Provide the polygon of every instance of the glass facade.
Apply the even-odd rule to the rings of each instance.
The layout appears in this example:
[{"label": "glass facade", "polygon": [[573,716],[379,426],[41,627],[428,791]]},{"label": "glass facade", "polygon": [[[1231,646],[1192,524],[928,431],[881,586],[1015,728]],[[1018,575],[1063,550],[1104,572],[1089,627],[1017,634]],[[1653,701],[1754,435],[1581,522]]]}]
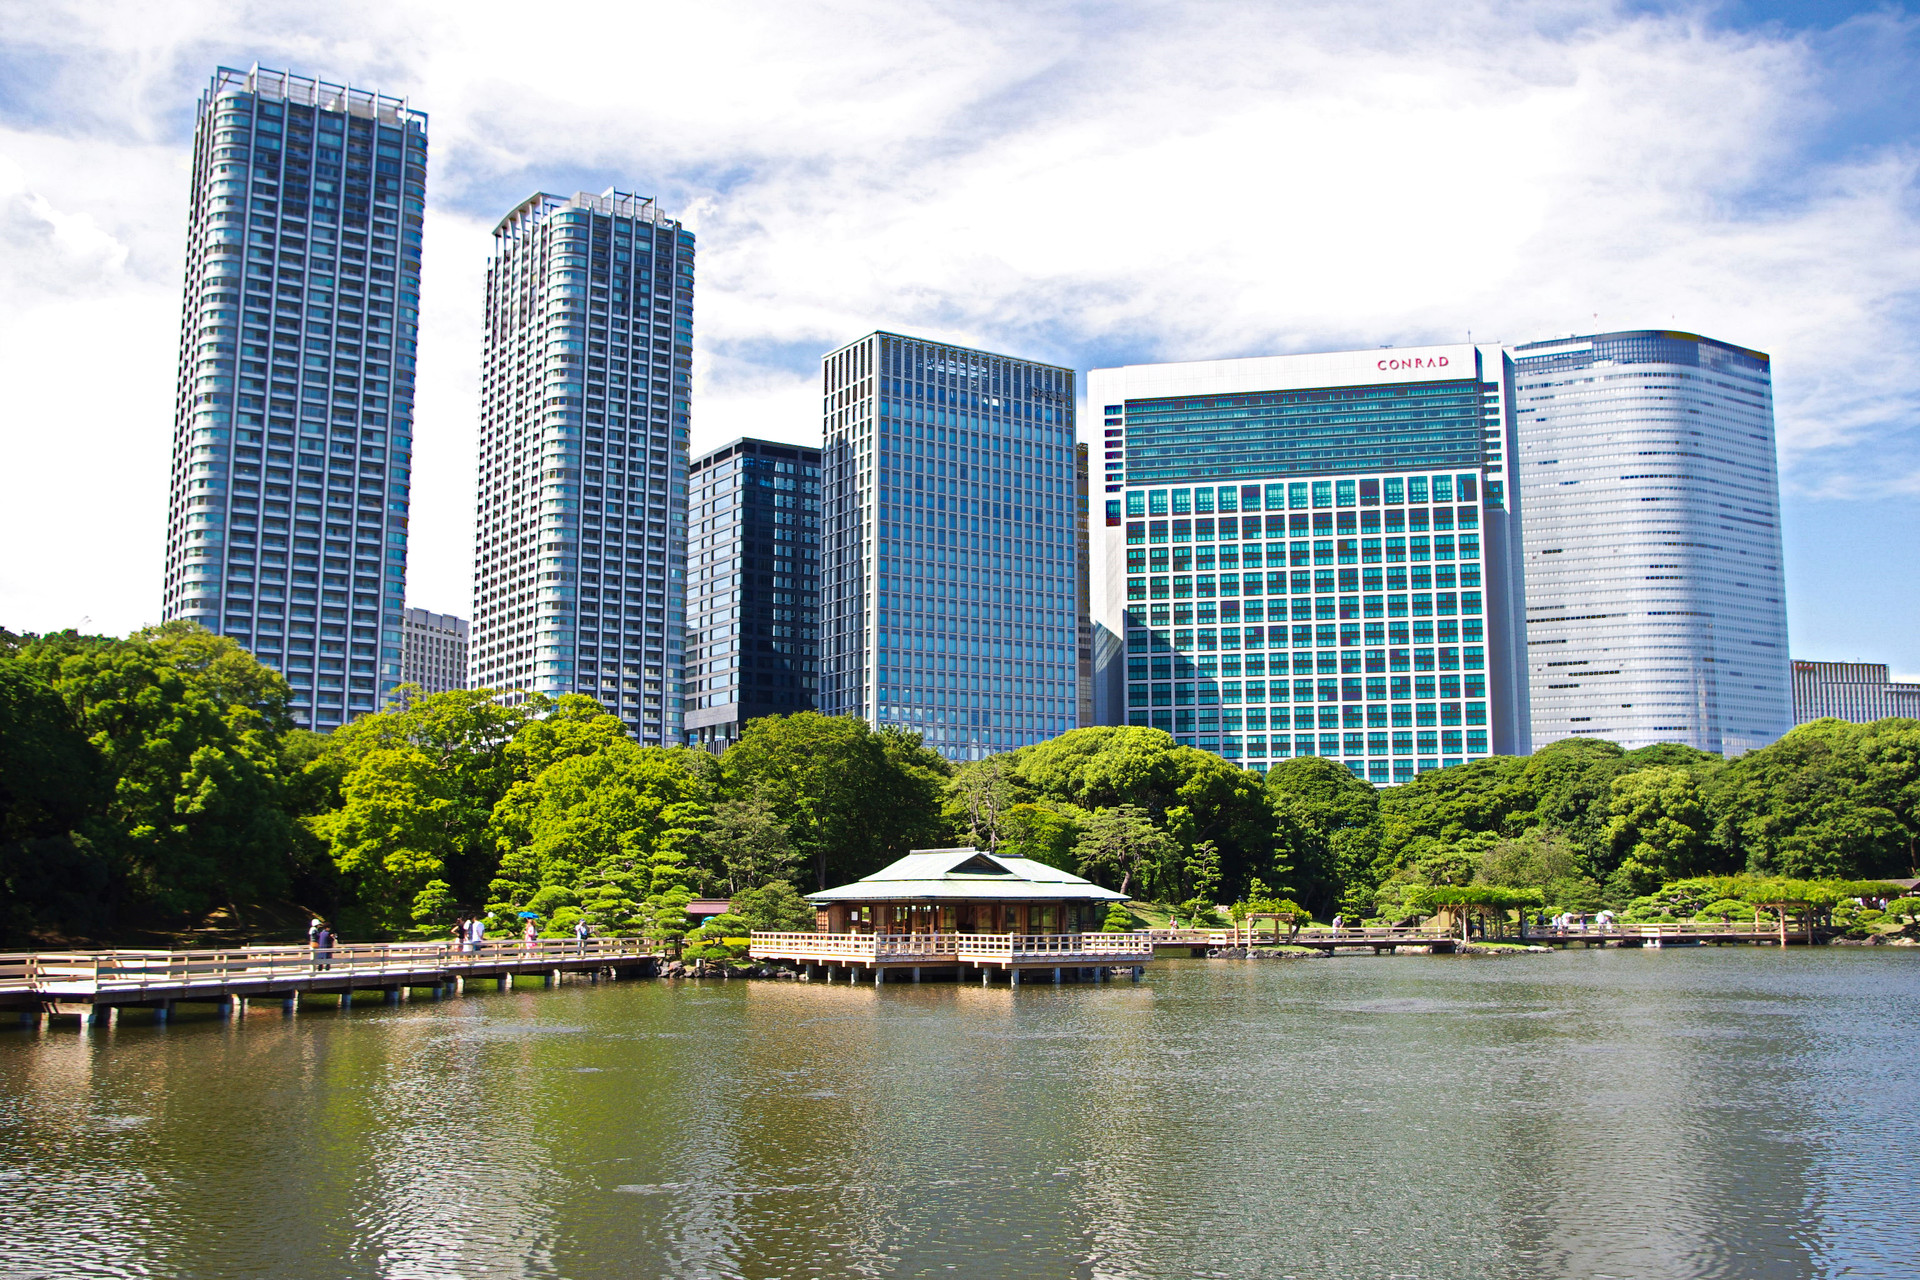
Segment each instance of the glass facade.
[{"label": "glass facade", "polygon": [[534,195],[499,223],[487,283],[471,660],[473,687],[506,690],[509,701],[532,691],[590,695],[621,717],[644,745],[680,745],[685,618],[686,502],[695,238],[648,199],[609,190],[599,195]]},{"label": "glass facade", "polygon": [[825,413],[822,710],[913,729],[949,759],[969,760],[1049,738],[1077,726],[1083,621],[1077,608],[1083,562],[1075,550],[1085,524],[1085,499],[1075,488],[1081,467],[1074,440],[1075,379],[1072,370],[878,332],[827,356],[822,364]]},{"label": "glass facade", "polygon": [[409,606],[403,613],[402,683],[418,685],[428,694],[467,689],[469,622],[465,619]]},{"label": "glass facade", "polygon": [[1521,480],[1527,514],[1526,593],[1533,740],[1540,745],[1570,736],[1594,736],[1632,748],[1670,741],[1732,756],[1768,744],[1792,727],[1793,715],[1769,358],[1761,353],[1678,332],[1634,331],[1554,340],[1515,347]]},{"label": "glass facade", "polygon": [[[1105,472],[1104,622],[1117,640],[1105,682],[1113,691],[1107,721],[1156,729],[1256,770],[1302,754],[1341,760],[1357,776],[1384,785],[1521,745],[1513,516],[1502,472],[1510,421],[1503,362],[1496,353],[1483,380],[1471,347],[1447,359],[1448,378],[1406,385],[1309,387],[1185,395],[1128,396],[1129,385],[1176,381],[1180,365],[1094,372],[1090,394],[1105,400],[1101,438],[1122,464]],[[1289,359],[1224,363],[1241,382],[1286,377]]]},{"label": "glass facade", "polygon": [[689,474],[689,623],[684,725],[688,743],[719,751],[737,740],[750,719],[816,709],[819,674],[821,455],[819,449],[741,438],[692,461]]},{"label": "glass facade", "polygon": [[278,71],[220,69],[199,102],[172,458],[163,617],[190,619],[238,641],[289,680],[295,723],[322,732],[378,707],[401,677],[412,420],[427,147],[427,117],[401,100]]}]

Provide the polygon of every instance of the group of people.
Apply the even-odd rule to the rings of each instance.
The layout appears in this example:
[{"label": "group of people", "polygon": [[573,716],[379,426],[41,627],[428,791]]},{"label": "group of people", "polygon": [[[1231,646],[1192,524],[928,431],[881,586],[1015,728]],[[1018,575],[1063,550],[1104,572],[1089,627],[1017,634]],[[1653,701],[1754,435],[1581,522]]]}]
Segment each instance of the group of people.
[{"label": "group of people", "polygon": [[[461,916],[453,925],[452,940],[458,949],[469,952],[478,951],[486,939],[486,922],[484,916]],[[529,916],[524,922],[521,934],[522,945],[530,952],[538,947],[540,936],[537,920]],[[583,916],[574,923],[573,937],[583,950],[585,941],[592,936],[592,928]]]},{"label": "group of people", "polygon": [[311,919],[308,931],[308,944],[314,965],[317,970],[329,970],[335,941],[335,936],[329,924],[319,917],[315,916]]}]

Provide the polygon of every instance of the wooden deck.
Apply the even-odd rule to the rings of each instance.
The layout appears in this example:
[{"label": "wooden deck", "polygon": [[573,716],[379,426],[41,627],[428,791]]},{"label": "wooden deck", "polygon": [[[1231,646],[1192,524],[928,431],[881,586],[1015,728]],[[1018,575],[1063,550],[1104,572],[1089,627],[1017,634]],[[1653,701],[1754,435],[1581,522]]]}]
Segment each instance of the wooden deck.
[{"label": "wooden deck", "polygon": [[1022,972],[1035,970],[1076,973],[1086,969],[1097,982],[1112,968],[1137,969],[1153,959],[1153,947],[1138,933],[1018,934],[974,934],[958,933],[876,934],[804,932],[756,932],[751,935],[750,954],[753,959],[787,961],[823,971],[829,981],[836,969],[859,970],[876,982],[884,982],[889,971],[912,970],[916,981],[922,971],[952,972],[959,975],[1003,973],[1017,983]]},{"label": "wooden deck", "polygon": [[113,950],[0,954],[0,1007],[33,1017],[48,1013],[91,1015],[130,1007],[151,1009],[164,1020],[175,1003],[213,1003],[229,1014],[240,1012],[248,999],[277,998],[290,1011],[305,994],[330,994],[350,1004],[356,992],[379,993],[391,1002],[407,999],[413,989],[427,988],[438,994],[462,989],[468,981],[491,980],[506,990],[517,976],[539,976],[553,986],[563,973],[631,972],[652,967],[656,948],[642,939],[542,940],[530,946],[518,941],[489,942],[462,947],[449,943],[346,944],[318,950],[300,945],[181,951]]}]

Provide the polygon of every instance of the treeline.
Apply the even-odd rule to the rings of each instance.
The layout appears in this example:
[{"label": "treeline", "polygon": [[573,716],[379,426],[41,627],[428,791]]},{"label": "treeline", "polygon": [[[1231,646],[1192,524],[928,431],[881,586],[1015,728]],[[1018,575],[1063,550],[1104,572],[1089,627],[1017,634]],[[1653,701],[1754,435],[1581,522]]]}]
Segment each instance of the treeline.
[{"label": "treeline", "polygon": [[680,938],[691,896],[735,896],[747,925],[808,928],[812,916],[797,892],[859,878],[912,848],[967,841],[1070,869],[1139,898],[1181,905],[1288,897],[1320,916],[1399,919],[1418,910],[1433,886],[1494,885],[1534,888],[1549,910],[1625,907],[1673,881],[1731,873],[1808,878],[1911,876],[1920,824],[1920,722],[1814,723],[1734,762],[1676,745],[1627,752],[1605,742],[1568,739],[1526,757],[1479,760],[1378,792],[1331,760],[1292,759],[1261,777],[1146,728],[1089,728],[955,769],[910,733],[812,713],[754,721],[725,755],[635,745],[619,720],[578,695],[500,705],[485,691],[419,696],[323,737],[290,727],[287,684],[231,641],[178,622],[121,638],[0,635],[0,928],[6,940],[116,940],[133,930],[186,926],[225,904],[283,902],[326,914],[348,938],[433,933],[470,911],[510,928],[529,912],[552,934],[584,916],[599,930]]},{"label": "treeline", "polygon": [[33,940],[114,940],[137,930],[186,928],[226,904],[288,903],[326,915],[347,938],[438,933],[460,914],[485,913],[494,929],[517,927],[522,911],[538,914],[544,932],[564,933],[583,915],[602,933],[642,931],[673,941],[685,930],[684,903],[699,894],[748,895],[749,925],[811,928],[812,914],[795,889],[857,877],[914,847],[950,838],[942,807],[950,769],[915,736],[812,714],[758,722],[723,759],[699,751],[642,747],[590,698],[533,696],[507,707],[484,691],[418,696],[324,736],[291,727],[289,686],[232,641],[176,622],[119,638],[0,635],[0,930],[9,946]]}]

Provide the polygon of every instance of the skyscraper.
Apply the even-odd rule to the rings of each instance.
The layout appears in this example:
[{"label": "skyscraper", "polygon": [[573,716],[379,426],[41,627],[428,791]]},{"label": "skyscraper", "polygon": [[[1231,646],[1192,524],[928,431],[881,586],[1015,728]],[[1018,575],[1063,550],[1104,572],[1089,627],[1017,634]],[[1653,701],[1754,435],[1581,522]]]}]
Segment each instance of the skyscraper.
[{"label": "skyscraper", "polygon": [[277,71],[220,69],[199,101],[174,431],[163,616],[195,621],[241,642],[290,681],[296,723],[323,731],[378,707],[400,677],[414,383],[427,143],[426,116],[399,99]]},{"label": "skyscraper", "polygon": [[471,662],[474,688],[594,695],[647,745],[677,745],[681,739],[686,505],[695,238],[647,199],[610,190],[598,196],[534,194],[498,223],[487,284]]},{"label": "skyscraper", "polygon": [[418,685],[428,694],[467,689],[469,621],[455,616],[409,607],[404,610],[401,679],[403,683]]},{"label": "skyscraper", "polygon": [[1630,748],[1668,741],[1733,755],[1768,744],[1793,724],[1769,357],[1764,354],[1686,333],[1635,330],[1515,346],[1521,478],[1526,516],[1526,583],[1534,745],[1578,735],[1608,739]]},{"label": "skyscraper", "polygon": [[689,472],[688,631],[685,725],[688,743],[718,750],[736,742],[749,719],[816,709],[819,677],[821,455],[818,449],[753,439],[737,439],[694,460]]},{"label": "skyscraper", "polygon": [[1102,406],[1104,525],[1094,547],[1094,601],[1105,643],[1100,699],[1111,721],[1166,730],[1177,740],[1259,769],[1289,757],[1317,755],[1343,761],[1356,776],[1384,784],[1487,755],[1528,751],[1517,514],[1505,471],[1512,433],[1510,365],[1498,348],[1443,346],[1126,367],[1089,373],[1089,403]]},{"label": "skyscraper", "polygon": [[1049,738],[1077,726],[1078,636],[1073,374],[1072,370],[878,331],[828,355],[823,362],[825,429],[822,710],[915,729],[948,759],[967,760]]}]

